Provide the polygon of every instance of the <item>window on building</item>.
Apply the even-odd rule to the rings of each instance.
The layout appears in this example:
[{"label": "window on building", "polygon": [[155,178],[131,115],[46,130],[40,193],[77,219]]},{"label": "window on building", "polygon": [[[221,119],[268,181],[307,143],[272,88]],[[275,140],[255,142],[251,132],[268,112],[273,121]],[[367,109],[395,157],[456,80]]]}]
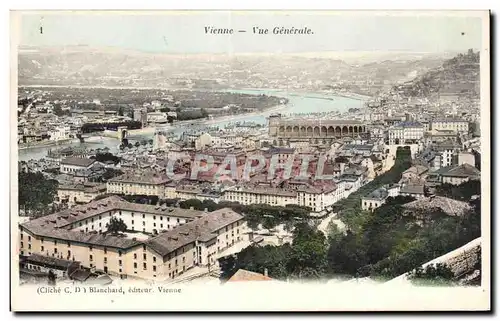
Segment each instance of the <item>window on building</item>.
[{"label": "window on building", "polygon": [[180,223],[180,219],[178,217],[177,219],[177,223]]},{"label": "window on building", "polygon": [[31,236],[28,235],[28,240],[30,243],[31,239]]},{"label": "window on building", "polygon": [[163,218],[164,217],[160,216],[160,220],[163,220]]},{"label": "window on building", "polygon": [[134,213],[132,211],[131,216],[132,217],[134,217]]},{"label": "window on building", "polygon": [[89,255],[89,260],[92,261],[93,261],[93,255]]},{"label": "window on building", "polygon": [[156,266],[153,266],[153,272],[156,272]]},{"label": "window on building", "polygon": [[142,214],[142,218],[145,218],[145,214]]},{"label": "window on building", "polygon": [[145,252],[143,255],[143,260],[147,260],[147,256]]},{"label": "window on building", "polygon": [[[41,246],[41,252],[45,251],[44,250],[44,246]],[[21,244],[21,246],[22,246],[22,245]]]},{"label": "window on building", "polygon": [[154,216],[153,214],[153,220],[157,219],[156,218],[155,214]]},{"label": "window on building", "polygon": [[29,242],[28,247],[28,249],[31,249],[31,244]]},{"label": "window on building", "polygon": [[119,260],[119,266],[122,266],[122,260]]},{"label": "window on building", "polygon": [[145,226],[145,221],[144,222],[143,220],[142,225]]},{"label": "window on building", "polygon": [[21,248],[25,247],[23,246],[23,242],[20,242]]},{"label": "window on building", "polygon": [[89,251],[92,251],[93,247],[91,246],[89,246]]},{"label": "window on building", "polygon": [[107,254],[107,249],[108,248],[104,247],[104,254]]},{"label": "window on building", "polygon": [[134,220],[131,220],[131,224],[133,225],[134,224]]},{"label": "window on building", "polygon": [[160,224],[160,228],[163,228],[163,224]]},{"label": "window on building", "polygon": [[146,245],[144,244],[143,246],[143,250],[146,251]]},{"label": "window on building", "polygon": [[57,248],[54,248],[54,253],[58,254],[56,253],[58,253]]},{"label": "window on building", "polygon": [[143,263],[143,270],[147,270],[147,264],[145,263]]},{"label": "window on building", "polygon": [[137,269],[137,264],[138,263],[134,262],[134,269]]},{"label": "window on building", "polygon": [[134,259],[137,259],[137,253],[134,253]]},{"label": "window on building", "polygon": [[156,257],[153,257],[153,262],[156,262]]},{"label": "window on building", "polygon": [[104,257],[104,264],[107,264],[107,257]]}]

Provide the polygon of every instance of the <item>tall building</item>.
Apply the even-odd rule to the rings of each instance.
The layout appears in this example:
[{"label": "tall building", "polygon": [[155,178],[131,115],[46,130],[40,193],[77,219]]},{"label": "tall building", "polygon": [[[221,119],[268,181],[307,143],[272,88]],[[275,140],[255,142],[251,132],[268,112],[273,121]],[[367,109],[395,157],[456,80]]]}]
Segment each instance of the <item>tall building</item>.
[{"label": "tall building", "polygon": [[147,127],[147,108],[141,107],[142,108],[138,108],[134,109],[134,120],[137,121],[141,122],[142,126],[143,127]]}]

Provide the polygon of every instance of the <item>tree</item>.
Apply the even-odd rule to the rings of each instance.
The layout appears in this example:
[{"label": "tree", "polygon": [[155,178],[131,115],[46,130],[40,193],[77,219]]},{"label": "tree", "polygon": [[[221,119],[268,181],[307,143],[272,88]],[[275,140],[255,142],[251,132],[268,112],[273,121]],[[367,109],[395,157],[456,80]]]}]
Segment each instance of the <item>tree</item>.
[{"label": "tree", "polygon": [[121,233],[119,232],[125,232],[127,229],[127,227],[123,220],[120,218],[111,217],[110,221],[106,224],[107,232],[113,235],[117,235]]},{"label": "tree", "polygon": [[28,212],[44,212],[52,202],[57,194],[58,181],[48,179],[40,172],[27,172],[21,171],[18,175],[18,182],[19,186],[18,191],[19,206]]},{"label": "tree", "polygon": [[138,141],[136,141],[134,145],[136,148],[140,146],[140,142]]},{"label": "tree", "polygon": [[148,142],[147,140],[143,140],[139,143],[143,146],[145,146],[149,143]]},{"label": "tree", "polygon": [[149,139],[148,142],[150,145],[153,145],[153,139]]},{"label": "tree", "polygon": [[123,116],[124,114],[124,110],[123,106],[120,106],[118,112],[118,116]]},{"label": "tree", "polygon": [[55,286],[56,284],[56,277],[55,273],[51,270],[49,270],[48,275],[48,282],[49,286]]},{"label": "tree", "polygon": [[193,207],[193,209],[200,210],[204,210],[202,201],[196,199],[191,199],[182,202],[179,204],[180,208],[187,209]]}]

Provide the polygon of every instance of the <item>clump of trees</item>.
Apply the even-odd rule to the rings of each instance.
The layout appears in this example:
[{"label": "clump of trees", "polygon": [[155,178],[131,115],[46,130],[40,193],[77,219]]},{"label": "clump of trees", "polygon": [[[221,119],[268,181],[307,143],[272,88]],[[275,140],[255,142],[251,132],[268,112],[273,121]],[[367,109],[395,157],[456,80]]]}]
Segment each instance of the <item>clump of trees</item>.
[{"label": "clump of trees", "polygon": [[446,264],[439,263],[437,264],[430,264],[425,267],[420,266],[415,269],[408,274],[408,277],[414,285],[444,285],[448,286],[457,285],[457,283],[455,280],[455,276],[453,272]]},{"label": "clump of trees", "polygon": [[119,235],[119,234],[124,232],[127,230],[127,226],[121,218],[119,218],[111,217],[110,221],[106,224],[107,232],[108,233],[115,236]]},{"label": "clump of trees", "polygon": [[327,268],[327,243],[325,235],[313,227],[306,223],[298,223],[295,227],[293,234],[293,243],[276,246],[267,245],[262,247],[253,245],[232,256],[224,257],[219,259],[219,264],[221,268],[221,280],[226,281],[240,269],[263,273],[267,268],[269,277],[282,280],[291,279],[317,279],[324,276]]},{"label": "clump of trees", "polygon": [[435,194],[437,195],[446,197],[462,201],[468,201],[475,195],[481,195],[481,182],[478,180],[471,180],[458,185],[454,185],[446,183],[447,184],[442,184],[436,187]]},{"label": "clump of trees", "polygon": [[329,236],[330,245],[328,255],[330,274],[336,274],[356,276],[367,276],[383,278],[392,278],[407,272],[429,261],[461,246],[480,236],[481,216],[479,199],[471,203],[472,209],[461,217],[448,216],[439,208],[427,211],[424,218],[421,213],[406,209],[402,206],[406,200],[400,199],[394,199],[378,208],[373,212],[364,217],[357,229],[349,230],[345,233],[331,232]]},{"label": "clump of trees", "polygon": [[98,153],[94,156],[89,157],[92,159],[96,159],[96,161],[103,163],[108,161],[112,161],[115,165],[119,163],[120,162],[120,158],[116,156],[111,153]]},{"label": "clump of trees", "polygon": [[89,133],[102,131],[107,130],[112,130],[116,131],[118,127],[125,126],[130,130],[134,129],[138,129],[142,128],[142,123],[138,121],[135,121],[129,120],[127,121],[120,122],[102,123],[86,123],[82,125],[81,130],[84,133]]},{"label": "clump of trees", "polygon": [[58,184],[57,180],[47,179],[41,172],[28,172],[22,171],[18,173],[18,188],[19,206],[27,213],[43,212],[47,210],[57,194],[57,190]]}]

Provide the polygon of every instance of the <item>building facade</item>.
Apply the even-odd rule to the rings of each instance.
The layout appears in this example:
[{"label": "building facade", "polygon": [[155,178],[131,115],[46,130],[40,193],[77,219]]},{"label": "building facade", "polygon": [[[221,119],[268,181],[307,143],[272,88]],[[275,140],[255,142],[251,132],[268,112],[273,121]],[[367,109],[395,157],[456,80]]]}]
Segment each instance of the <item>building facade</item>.
[{"label": "building facade", "polygon": [[388,132],[389,144],[392,145],[407,144],[411,144],[416,142],[423,138],[424,134],[424,127],[421,123],[415,122],[401,122],[389,128]]},{"label": "building facade", "polygon": [[[65,260],[80,262],[81,266],[100,270],[106,273],[124,278],[131,277],[150,279],[171,279],[197,265],[216,264],[216,255],[242,240],[246,225],[243,220],[243,216],[229,209],[223,209],[208,213],[198,211],[175,208],[170,209],[156,208],[154,206],[130,203],[124,201],[117,196],[111,197],[19,224],[18,248],[20,256],[30,256],[34,254]],[[98,232],[112,217],[123,218],[130,231],[154,230],[155,224],[166,224],[171,223],[170,229],[142,240],[135,237],[114,236],[107,233]]]},{"label": "building facade", "polygon": [[439,130],[443,131],[444,130],[458,132],[463,133],[467,133],[469,130],[469,123],[467,120],[459,119],[448,119],[444,118],[446,119],[438,119],[432,120],[430,124],[432,130]]},{"label": "building facade", "polygon": [[288,145],[290,139],[299,139],[306,140],[312,143],[318,144],[322,144],[330,143],[337,139],[345,137],[355,137],[367,133],[366,127],[363,122],[356,120],[316,120],[295,118],[291,119],[282,118],[281,115],[271,115],[268,120],[269,130],[269,135],[274,140],[273,144],[277,146],[283,146]]},{"label": "building facade", "polygon": [[79,172],[85,171],[90,169],[96,162],[96,160],[94,159],[85,158],[81,157],[69,157],[62,160],[61,159],[60,166],[60,172],[64,174],[68,174],[73,175]]},{"label": "building facade", "polygon": [[91,184],[88,183],[84,184],[59,185],[57,191],[57,203],[67,203],[71,206],[90,202],[98,196],[106,193],[107,189],[105,184]]},{"label": "building facade", "polygon": [[140,173],[129,173],[110,179],[107,183],[107,193],[114,194],[139,195],[158,196],[159,198],[163,198],[165,194],[165,185],[171,180],[165,175],[152,172],[142,172]]}]

